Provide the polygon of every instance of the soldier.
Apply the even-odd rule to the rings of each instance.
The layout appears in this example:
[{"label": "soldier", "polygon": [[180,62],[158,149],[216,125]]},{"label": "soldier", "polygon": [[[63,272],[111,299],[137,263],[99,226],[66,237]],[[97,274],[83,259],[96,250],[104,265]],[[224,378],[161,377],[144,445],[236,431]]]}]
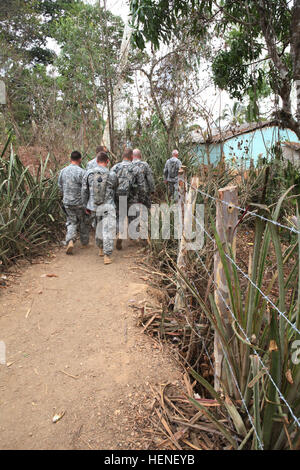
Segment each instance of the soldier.
[{"label": "soldier", "polygon": [[140,169],[143,177],[144,191],[145,196],[143,201],[138,199],[138,194],[136,194],[130,202],[130,206],[135,203],[141,204],[139,210],[137,210],[139,219],[139,224],[136,228],[136,230],[139,226],[139,237],[145,239],[145,243],[147,244],[148,234],[148,223],[149,211],[151,208],[151,195],[154,193],[155,187],[154,179],[152,171],[148,163],[141,160],[141,153],[139,149],[133,149],[133,159],[132,163]]},{"label": "soldier", "polygon": [[176,203],[178,200],[178,172],[182,165],[182,164],[178,157],[178,150],[173,150],[172,157],[168,159],[165,165],[164,170],[164,181],[168,186],[168,193],[169,197],[173,199]]},{"label": "soldier", "polygon": [[82,158],[80,152],[74,150],[71,154],[71,164],[62,169],[59,175],[58,182],[59,188],[63,196],[63,203],[67,217],[67,227],[66,242],[67,246],[66,253],[72,255],[78,227],[79,230],[80,238],[82,246],[84,247],[88,246],[89,240],[89,230],[88,215],[86,215],[82,205],[81,194],[81,190],[82,182],[85,172],[80,166]]},{"label": "soldier", "polygon": [[83,179],[82,188],[82,202],[87,212],[95,216],[96,220],[96,229],[95,238],[96,244],[99,249],[99,256],[104,256],[104,264],[111,264],[111,258],[116,230],[116,221],[115,198],[118,180],[116,174],[107,168],[109,161],[107,154],[103,151],[97,154],[97,166],[87,171]]},{"label": "soldier", "polygon": [[112,170],[118,176],[118,186],[116,194],[117,198],[117,232],[118,234],[116,246],[118,250],[122,250],[122,240],[120,237],[120,227],[123,227],[124,223],[131,205],[134,203],[136,198],[141,201],[145,200],[144,179],[142,173],[138,166],[132,164],[133,152],[131,148],[125,148],[123,155],[123,160],[115,165]]},{"label": "soldier", "polygon": [[154,179],[152,171],[148,163],[141,160],[141,153],[139,149],[133,149],[133,158],[132,163],[140,168],[143,175],[143,180],[144,186],[145,198],[143,202],[138,200],[135,202],[144,203],[149,210],[151,207],[151,194],[154,194],[155,186]]},{"label": "soldier", "polygon": [[98,164],[97,163],[97,156],[100,152],[104,152],[107,153],[107,149],[106,146],[98,146],[96,149],[96,157],[88,162],[86,167],[86,171],[90,170],[92,168],[97,168]]}]

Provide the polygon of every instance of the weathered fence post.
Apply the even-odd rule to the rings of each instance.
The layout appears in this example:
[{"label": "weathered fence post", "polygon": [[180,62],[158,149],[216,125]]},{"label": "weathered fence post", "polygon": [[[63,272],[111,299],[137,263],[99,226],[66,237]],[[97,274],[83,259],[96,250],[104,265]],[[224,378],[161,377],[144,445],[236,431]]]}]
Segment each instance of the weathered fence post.
[{"label": "weathered fence post", "polygon": [[[216,206],[216,229],[224,249],[227,251],[226,244],[231,245],[234,256],[236,247],[236,226],[238,222],[238,210],[234,206],[238,206],[238,191],[237,186],[229,186],[218,190],[219,196]],[[224,325],[229,337],[232,335],[232,317],[226,306],[230,304],[229,291],[224,270],[219,251],[217,249],[214,256],[214,275],[215,289],[214,296],[216,305],[220,315],[223,319]],[[216,331],[214,341],[215,374],[214,381],[214,387],[217,391],[220,390],[220,380],[225,381],[224,356],[220,338]],[[225,205],[222,201],[226,203]]]},{"label": "weathered fence post", "polygon": [[183,166],[179,169],[178,176],[178,201],[179,211],[181,208],[182,218],[182,225],[183,227],[184,213],[184,207],[186,195],[186,186],[187,186],[185,166]]},{"label": "weathered fence post", "polygon": [[[182,241],[183,243],[184,217],[184,207],[186,195],[186,176],[185,167],[183,166],[179,169],[178,176],[178,221],[179,225],[178,229],[179,239],[178,252],[177,261],[177,265],[180,269],[184,269],[184,258],[185,256],[183,252]],[[183,281],[180,278],[179,274],[177,274],[177,283],[176,294],[174,304],[174,311],[178,311],[184,307],[183,293],[184,285]]]},{"label": "weathered fence post", "polygon": [[[186,262],[187,244],[190,240],[187,239],[186,232],[187,228],[192,226],[192,220],[195,209],[196,202],[197,198],[197,192],[199,185],[199,177],[194,177],[192,178],[190,187],[189,192],[184,195],[185,197],[183,200],[183,206],[179,206],[182,211],[183,215],[182,226],[182,235],[179,241],[179,245],[177,261],[177,266],[183,274],[186,270]],[[177,286],[177,290],[175,298],[174,306],[174,310],[177,311],[183,309],[185,305],[186,284],[178,277]],[[186,203],[186,210],[184,210],[184,206]]]}]

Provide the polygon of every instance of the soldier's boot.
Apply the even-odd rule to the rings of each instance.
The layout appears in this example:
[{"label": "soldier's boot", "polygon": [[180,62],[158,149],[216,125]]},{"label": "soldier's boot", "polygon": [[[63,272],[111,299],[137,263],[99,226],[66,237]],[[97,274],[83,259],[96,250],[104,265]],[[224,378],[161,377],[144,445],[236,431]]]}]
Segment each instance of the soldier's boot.
[{"label": "soldier's boot", "polygon": [[105,256],[104,255],[103,248],[99,248],[99,253],[97,254],[101,257]]},{"label": "soldier's boot", "polygon": [[107,265],[112,263],[112,260],[110,256],[108,255],[104,255],[104,264]]},{"label": "soldier's boot", "polygon": [[121,250],[122,248],[122,239],[118,238],[117,239],[116,244],[116,248],[117,250]]},{"label": "soldier's boot", "polygon": [[74,244],[72,240],[71,239],[68,243],[66,251],[66,254],[71,255],[73,252]]}]

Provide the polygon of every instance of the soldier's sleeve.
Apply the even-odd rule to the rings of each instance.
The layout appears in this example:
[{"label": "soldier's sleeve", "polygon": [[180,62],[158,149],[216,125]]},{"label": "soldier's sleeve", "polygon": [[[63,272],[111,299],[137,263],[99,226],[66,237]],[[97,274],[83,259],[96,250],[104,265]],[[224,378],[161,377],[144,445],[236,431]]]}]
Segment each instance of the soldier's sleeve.
[{"label": "soldier's sleeve", "polygon": [[164,180],[167,180],[168,176],[168,159],[165,165],[163,175],[164,173]]},{"label": "soldier's sleeve", "polygon": [[83,179],[87,172],[82,168],[81,169],[80,173],[79,171],[78,179],[81,184],[82,184]]},{"label": "soldier's sleeve", "polygon": [[86,172],[82,179],[81,196],[83,206],[86,208],[89,198],[89,185],[88,176],[89,176],[88,172]]},{"label": "soldier's sleeve", "polygon": [[153,174],[151,167],[147,164],[146,167],[146,177],[148,184],[150,192],[153,193],[155,189],[155,184]]},{"label": "soldier's sleeve", "polygon": [[119,182],[118,177],[116,173],[114,173],[114,191],[116,192],[118,185]]},{"label": "soldier's sleeve", "polygon": [[63,170],[61,170],[59,174],[58,180],[58,184],[59,190],[63,196]]},{"label": "soldier's sleeve", "polygon": [[182,162],[178,159],[179,164],[178,165],[178,170],[181,168],[182,164]]},{"label": "soldier's sleeve", "polygon": [[117,174],[117,164],[115,164],[111,169],[110,171],[116,174]]},{"label": "soldier's sleeve", "polygon": [[118,178],[116,173],[111,171],[110,170],[110,174],[107,183],[111,197],[114,202],[116,202],[116,194],[118,183]]}]

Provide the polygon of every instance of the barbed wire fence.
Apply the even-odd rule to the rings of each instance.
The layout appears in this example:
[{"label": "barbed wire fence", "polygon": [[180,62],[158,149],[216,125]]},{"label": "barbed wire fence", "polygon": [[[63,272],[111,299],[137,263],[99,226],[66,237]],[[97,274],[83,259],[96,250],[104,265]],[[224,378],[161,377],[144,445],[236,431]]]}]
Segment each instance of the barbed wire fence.
[{"label": "barbed wire fence", "polygon": [[[282,410],[282,416],[286,416],[286,423],[298,436],[300,431],[299,408],[299,403],[289,399],[289,394],[274,374],[269,360],[271,348],[280,349],[280,345],[270,342],[269,350],[263,350],[252,337],[251,331],[249,331],[247,317],[245,326],[237,314],[233,299],[235,284],[234,275],[243,278],[268,307],[276,317],[276,322],[281,323],[281,330],[290,345],[292,339],[300,339],[299,323],[300,307],[296,302],[296,312],[292,315],[280,307],[280,302],[270,297],[270,293],[264,293],[265,288],[256,281],[251,274],[251,268],[246,274],[237,261],[235,252],[237,228],[239,221],[248,217],[259,219],[267,228],[271,226],[278,230],[288,230],[296,236],[299,244],[300,233],[298,220],[290,227],[281,223],[275,218],[264,216],[256,210],[240,207],[238,203],[238,186],[229,186],[218,190],[219,197],[212,196],[199,188],[200,184],[199,178],[193,177],[191,183],[187,182],[184,168],[179,175],[179,206],[183,212],[184,203],[192,205],[192,211],[189,215],[204,234],[207,239],[214,244],[214,271],[210,272],[198,251],[194,250],[196,257],[211,283],[214,291],[214,301],[220,318],[223,322],[222,326],[216,324],[214,331],[214,347],[213,358],[207,349],[203,337],[189,321],[187,316],[186,320],[192,330],[203,344],[207,356],[214,372],[214,387],[217,392],[224,393],[223,387],[226,382],[226,371],[230,375],[233,386],[228,388],[235,398],[239,397],[256,439],[258,449],[263,450],[265,447],[260,426],[260,421],[250,405],[249,397],[236,370],[234,362],[230,356],[224,342],[224,337],[237,340],[242,347],[251,350],[249,367],[252,371],[252,381],[256,384],[264,377],[268,379],[276,392],[276,406]],[[183,306],[189,283],[197,290],[192,280],[187,280],[187,272],[185,268],[184,258],[186,254],[186,237],[184,228],[183,233],[179,246],[177,270],[177,292],[174,307],[180,310]],[[216,212],[215,229],[210,234],[207,226],[193,214],[198,193],[215,204]],[[228,336],[221,333],[223,327],[229,332]],[[189,302],[184,303],[191,314]],[[265,396],[266,402],[271,401]],[[245,359],[241,356],[241,362]],[[254,372],[258,372],[256,378]],[[228,267],[226,271],[225,262]]]}]

